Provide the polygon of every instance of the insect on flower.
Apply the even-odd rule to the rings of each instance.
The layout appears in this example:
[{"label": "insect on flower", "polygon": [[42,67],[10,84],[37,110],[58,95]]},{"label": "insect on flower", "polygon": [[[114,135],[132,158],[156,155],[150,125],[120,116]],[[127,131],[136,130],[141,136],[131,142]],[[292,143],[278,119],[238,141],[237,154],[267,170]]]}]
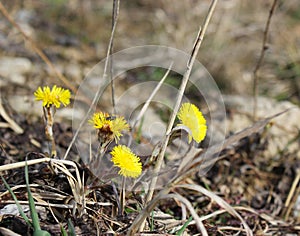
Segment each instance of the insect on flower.
[{"label": "insect on flower", "polygon": [[117,117],[115,116],[110,116],[106,117],[106,121],[107,120],[109,121],[116,120]]},{"label": "insect on flower", "polygon": [[101,144],[108,144],[114,140],[117,143],[122,135],[122,132],[127,131],[129,130],[129,126],[124,118],[124,117],[112,115],[102,112],[97,112],[93,114],[93,117],[88,121],[97,129],[98,133],[98,139]]}]

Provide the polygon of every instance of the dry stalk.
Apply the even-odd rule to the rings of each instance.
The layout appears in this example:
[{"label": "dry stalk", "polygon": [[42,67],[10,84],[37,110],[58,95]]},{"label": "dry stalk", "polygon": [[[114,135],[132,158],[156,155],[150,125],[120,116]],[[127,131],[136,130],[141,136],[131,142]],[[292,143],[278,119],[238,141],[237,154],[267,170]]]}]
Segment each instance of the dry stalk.
[{"label": "dry stalk", "polygon": [[[12,163],[12,164],[1,165],[0,168],[0,172],[1,172],[13,169],[25,167],[26,166],[25,161],[21,161],[23,162]],[[44,162],[48,162],[49,164],[51,160],[55,160],[54,159],[46,157],[42,158],[32,160],[28,160],[27,163],[28,166],[38,164]]]},{"label": "dry stalk", "polygon": [[[178,93],[173,111],[168,124],[164,140],[162,142],[162,146],[155,166],[153,172],[154,177],[152,179],[150,183],[149,190],[145,200],[145,204],[149,203],[152,199],[157,180],[157,177],[161,167],[167,146],[169,142],[170,136],[175,120],[177,114],[183,97],[186,86],[189,80],[190,74],[195,60],[199,50],[205,34],[210,20],[214,11],[215,7],[217,3],[217,0],[212,0],[208,13],[204,21],[203,27],[199,29],[194,45],[192,49],[191,55],[187,63],[187,67],[182,80]],[[141,232],[144,228],[145,222],[145,217],[140,225],[139,229]]]},{"label": "dry stalk", "polygon": [[[21,134],[25,131],[12,119],[11,119],[5,110],[2,104],[2,99],[0,95],[0,115],[7,123],[7,127],[11,128],[12,130],[18,134]],[[6,125],[1,126],[3,127]],[[5,122],[4,124],[6,124]]]},{"label": "dry stalk", "polygon": [[118,18],[119,14],[119,10],[120,0],[114,0],[113,3],[112,25],[111,35],[109,45],[108,54],[109,52],[110,70],[110,77],[111,93],[112,107],[113,105],[114,114],[116,114],[117,113],[115,103],[115,93],[113,75],[113,44],[114,36],[116,28]]},{"label": "dry stalk", "polygon": [[[72,204],[65,204],[67,203],[59,204],[55,203],[41,202],[35,202],[36,206],[38,206],[49,207],[49,206],[54,208],[69,209],[73,209],[74,207],[74,205]],[[15,201],[13,200],[5,200],[7,201],[3,201],[2,203],[9,204],[15,204]],[[18,202],[22,205],[28,205],[28,201],[20,201]]]},{"label": "dry stalk", "polygon": [[284,205],[287,210],[285,214],[285,220],[287,220],[291,212],[293,205],[292,203],[291,205],[292,200],[295,195],[296,190],[299,182],[300,180],[300,169],[297,169],[297,174],[290,189],[288,196],[286,200],[285,205]]},{"label": "dry stalk", "polygon": [[[103,74],[102,76],[104,80],[107,78],[107,73],[109,64],[110,64],[112,69],[112,58],[111,60],[110,55],[112,52],[113,42],[115,30],[116,28],[116,24],[119,12],[119,0],[116,0],[117,2],[114,1],[114,8],[113,12],[114,18],[112,30],[108,48],[107,51],[106,57]],[[63,158],[64,159],[66,159],[71,149],[74,144],[79,133],[83,125],[85,124],[89,117],[91,112],[94,108],[100,96],[101,90],[101,88],[99,88],[96,93],[90,105],[88,110],[80,123],[78,128],[73,136],[73,137],[69,145]],[[112,87],[112,100],[114,100],[114,95],[113,84]],[[114,78],[111,78],[110,82],[112,82]]]},{"label": "dry stalk", "polygon": [[208,26],[210,20],[212,16],[214,10],[218,0],[213,0],[210,7],[207,15],[204,22],[202,30],[200,26],[200,28],[192,50],[191,55],[187,64],[187,68],[183,77],[182,82],[180,86],[173,111],[168,124],[166,132],[165,137],[162,143],[162,147],[157,160],[156,164],[154,168],[153,173],[156,177],[153,178],[150,184],[149,191],[146,198],[146,203],[150,202],[152,198],[155,187],[157,181],[157,175],[160,170],[167,146],[169,142],[170,135],[175,121],[176,116],[178,112],[186,86],[189,80],[190,74],[195,60],[199,50]]},{"label": "dry stalk", "polygon": [[273,16],[274,11],[277,4],[278,0],[274,0],[269,12],[269,15],[266,24],[265,28],[264,33],[261,51],[260,56],[254,69],[253,74],[253,94],[254,98],[253,113],[253,120],[255,121],[257,118],[257,106],[258,86],[259,80],[258,71],[262,64],[264,58],[265,52],[267,49],[267,43],[270,25],[272,16]]}]

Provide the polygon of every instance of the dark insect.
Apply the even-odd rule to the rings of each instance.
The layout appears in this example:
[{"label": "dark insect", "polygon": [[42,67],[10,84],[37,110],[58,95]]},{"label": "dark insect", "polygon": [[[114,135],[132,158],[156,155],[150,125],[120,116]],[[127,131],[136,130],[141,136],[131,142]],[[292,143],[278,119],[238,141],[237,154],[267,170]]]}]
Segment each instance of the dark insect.
[{"label": "dark insect", "polygon": [[116,116],[109,116],[105,118],[106,120],[111,121],[116,119]]}]

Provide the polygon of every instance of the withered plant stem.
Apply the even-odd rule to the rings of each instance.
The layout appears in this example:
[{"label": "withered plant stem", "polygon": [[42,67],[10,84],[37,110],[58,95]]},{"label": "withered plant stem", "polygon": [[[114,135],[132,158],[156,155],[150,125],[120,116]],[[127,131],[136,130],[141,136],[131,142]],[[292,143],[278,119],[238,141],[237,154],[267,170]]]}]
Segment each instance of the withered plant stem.
[{"label": "withered plant stem", "polygon": [[[91,113],[91,111],[95,108],[101,93],[101,88],[99,88],[96,93],[90,105],[88,110],[80,123],[78,128],[73,136],[73,137],[63,158],[64,159],[66,159],[72,147],[75,142],[80,131],[82,127],[86,122]],[[112,29],[110,40],[107,52],[107,56],[105,62],[103,75],[103,79],[106,79],[109,62],[110,61],[109,56],[111,52],[113,44],[114,33],[116,28],[116,23],[117,17],[116,17],[114,26]],[[119,0],[117,0],[116,14],[115,15],[117,16],[119,13]],[[114,91],[112,94],[113,98],[114,96]]]},{"label": "withered plant stem", "polygon": [[[157,180],[157,176],[160,170],[166,150],[169,140],[170,136],[175,120],[177,114],[183,97],[186,86],[189,80],[193,65],[199,50],[205,34],[210,20],[214,11],[215,7],[217,3],[217,0],[212,0],[208,13],[204,21],[203,27],[199,29],[194,45],[191,52],[191,55],[187,63],[187,67],[182,80],[178,93],[173,111],[168,124],[166,132],[165,137],[162,143],[162,147],[157,160],[153,173],[154,176],[150,183],[149,189],[148,193],[146,197],[145,204],[149,203],[152,199]],[[140,231],[144,230],[145,218],[143,222],[140,226]]]},{"label": "withered plant stem", "polygon": [[119,10],[120,0],[114,0],[113,3],[112,25],[111,35],[110,40],[108,53],[109,53],[110,72],[110,79],[111,93],[111,97],[114,114],[118,113],[117,112],[116,110],[115,97],[115,93],[113,75],[113,50],[114,36],[116,28],[118,18],[119,14]]},{"label": "withered plant stem", "polygon": [[55,107],[49,106],[51,107],[43,107],[44,116],[45,122],[45,133],[47,138],[51,143],[50,154],[51,152],[51,157],[55,157],[57,156],[56,147],[55,141],[53,133],[53,126],[55,110]]},{"label": "withered plant stem", "polygon": [[264,33],[261,51],[260,56],[254,69],[253,74],[253,95],[254,99],[253,110],[253,121],[255,122],[257,119],[257,105],[258,89],[259,77],[258,72],[261,66],[265,55],[265,51],[267,50],[267,43],[271,19],[275,10],[278,0],[274,0],[269,12],[269,15],[266,24],[265,28]]}]

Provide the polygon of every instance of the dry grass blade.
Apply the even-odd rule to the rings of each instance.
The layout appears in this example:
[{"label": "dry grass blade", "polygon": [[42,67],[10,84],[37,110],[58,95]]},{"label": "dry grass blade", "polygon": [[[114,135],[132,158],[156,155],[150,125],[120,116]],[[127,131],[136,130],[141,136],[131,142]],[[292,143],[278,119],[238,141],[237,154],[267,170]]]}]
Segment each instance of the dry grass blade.
[{"label": "dry grass blade", "polygon": [[25,131],[13,120],[12,120],[6,112],[2,104],[2,99],[0,96],[0,115],[8,124],[7,126],[11,128],[12,130],[18,134],[21,134]]},{"label": "dry grass blade", "polygon": [[[71,178],[73,178],[78,184],[80,188],[82,188],[82,184],[77,166],[74,162],[66,160],[59,160],[46,157],[43,158],[32,160],[27,161],[27,165],[33,165],[45,162],[48,163],[53,162],[51,163],[57,164],[57,165],[65,174]],[[22,161],[22,162],[13,163],[0,166],[0,172],[1,172],[13,169],[24,167],[26,166],[26,161]],[[77,179],[75,179],[71,173],[69,171],[64,165],[69,165],[73,167],[74,167]]]},{"label": "dry grass blade", "polygon": [[[69,195],[60,191],[57,189],[47,185],[43,185],[43,186],[36,184],[29,184],[30,188],[43,189],[42,193],[39,193],[39,194],[43,199],[52,200],[60,200],[62,201],[66,199]],[[24,185],[19,185],[11,187],[12,191],[16,191],[16,190],[25,188],[28,186]],[[7,191],[0,193],[0,198],[3,198],[7,193],[8,195],[8,191]],[[38,192],[37,189],[36,191]],[[35,194],[34,192],[33,195]]]},{"label": "dry grass blade", "polygon": [[[44,202],[36,202],[36,205],[39,206],[47,207],[50,206],[55,208],[68,209],[74,209],[74,205],[72,204],[60,204]],[[7,201],[3,201],[3,203],[9,204],[13,204],[16,202],[12,200],[5,200]],[[28,201],[20,201],[18,202],[22,205],[28,205]]]},{"label": "dry grass blade", "polygon": [[247,223],[244,220],[237,211],[221,198],[215,194],[198,185],[182,184],[183,185],[178,185],[175,187],[181,188],[185,188],[199,192],[207,196],[217,203],[221,207],[225,209],[228,213],[238,218],[241,222],[242,223],[247,235],[248,236],[253,236],[253,234]]},{"label": "dry grass blade", "polygon": [[[74,162],[66,160],[60,160],[48,158],[42,158],[38,159],[32,160],[27,161],[27,166],[41,163],[46,162],[55,166],[55,167],[66,175],[72,190],[73,196],[76,202],[77,203],[81,205],[81,209],[85,210],[84,209],[85,204],[84,199],[84,187],[81,180],[79,171],[76,164]],[[26,161],[22,161],[24,162],[21,162],[0,166],[0,172],[1,172],[13,169],[24,167],[26,166]],[[64,165],[67,165],[72,166],[75,170],[76,178],[72,175],[68,168]]]},{"label": "dry grass blade", "polygon": [[140,225],[144,222],[145,218],[149,215],[151,211],[153,211],[158,202],[163,199],[171,198],[175,198],[182,202],[188,209],[193,217],[197,225],[199,230],[202,234],[203,235],[208,235],[208,234],[203,224],[201,219],[197,214],[194,209],[192,205],[187,199],[182,196],[178,194],[168,194],[170,187],[167,187],[162,190],[154,197],[152,201],[147,204],[147,205],[140,213],[135,219],[127,233],[127,235],[135,235],[136,231],[139,229]]},{"label": "dry grass blade", "polygon": [[173,63],[174,62],[172,62],[167,71],[163,77],[152,92],[151,94],[143,106],[138,115],[134,121],[131,126],[132,130],[134,129],[137,124],[143,116],[146,111],[148,108],[150,104],[150,103],[156,94],[159,90],[161,86],[164,82],[168,75],[172,67]]},{"label": "dry grass blade", "polygon": [[14,232],[6,228],[0,227],[0,231],[1,235],[6,236],[21,236],[21,235]]},{"label": "dry grass blade", "polygon": [[209,148],[203,152],[192,149],[190,153],[185,158],[193,161],[185,162],[187,164],[184,166],[180,166],[180,171],[175,178],[177,181],[186,177],[190,175],[196,171],[200,171],[204,173],[210,169],[214,165],[216,161],[220,160],[223,157],[218,155],[225,150],[234,147],[234,145],[238,144],[240,140],[253,134],[261,132],[266,125],[273,119],[288,111],[286,110],[269,117],[262,120],[258,121],[251,126],[229,137],[222,142],[214,145]]},{"label": "dry grass blade", "polygon": [[[25,161],[21,161],[23,162],[20,162],[9,164],[4,165],[0,166],[0,172],[1,172],[13,169],[25,167],[26,163]],[[44,158],[43,158],[32,160],[27,161],[27,165],[30,166],[28,165],[33,165],[38,164],[44,162],[48,162],[48,164],[51,160],[51,158],[46,157]]]},{"label": "dry grass blade", "polygon": [[287,210],[285,216],[285,220],[287,220],[292,210],[293,204],[291,204],[293,196],[295,196],[296,189],[300,180],[300,169],[297,169],[297,174],[290,189],[288,196],[285,203],[285,207]]},{"label": "dry grass blade", "polygon": [[168,194],[170,190],[170,186],[167,186],[159,192],[146,206],[137,216],[131,225],[127,233],[128,236],[135,235],[136,233],[140,228],[142,224],[144,224],[146,217],[150,215],[151,211],[155,208],[160,199],[161,199]]},{"label": "dry grass blade", "polygon": [[178,194],[172,193],[174,194],[169,194],[165,196],[162,196],[161,200],[162,199],[169,198],[173,198],[177,199],[181,202],[187,207],[196,223],[198,227],[198,229],[202,234],[204,236],[208,236],[208,233],[203,224],[201,219],[198,215],[190,202],[184,197]]},{"label": "dry grass blade", "polygon": [[[81,207],[78,208],[81,216],[84,213],[85,209],[85,202],[84,187],[82,183],[78,169],[75,163],[71,161],[63,160],[57,160],[53,162],[53,165],[61,171],[66,175],[69,183],[72,190],[73,196],[75,200],[76,203],[80,205],[77,205]],[[76,178],[73,176],[65,165],[65,164],[73,166],[75,169],[76,174]]]},{"label": "dry grass blade", "polygon": [[[58,164],[63,164],[64,168],[67,170],[69,169],[64,166],[64,165],[68,165],[73,167],[75,170],[76,176],[76,180],[80,188],[82,188],[83,187],[82,182],[81,180],[79,171],[75,162],[67,160],[63,160],[51,159],[52,162]],[[69,170],[68,172],[70,173]]]}]

